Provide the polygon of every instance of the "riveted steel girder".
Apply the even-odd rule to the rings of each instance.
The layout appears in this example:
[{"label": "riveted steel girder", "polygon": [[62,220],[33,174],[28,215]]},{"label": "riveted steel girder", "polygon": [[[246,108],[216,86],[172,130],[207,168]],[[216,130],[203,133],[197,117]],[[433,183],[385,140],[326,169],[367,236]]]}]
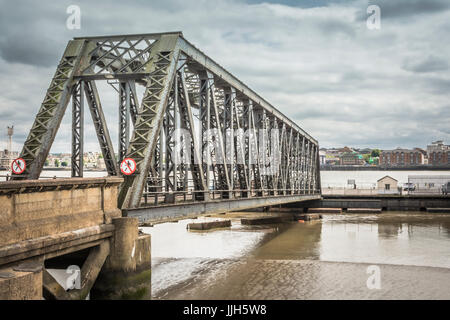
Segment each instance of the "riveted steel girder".
[{"label": "riveted steel girder", "polygon": [[57,68],[34,122],[21,152],[20,157],[26,161],[26,167],[25,172],[20,175],[13,175],[11,179],[38,179],[51,147],[67,107],[73,88],[75,82],[74,75],[79,72],[82,65],[81,59],[86,53],[86,40],[71,40],[68,44],[61,60]]}]

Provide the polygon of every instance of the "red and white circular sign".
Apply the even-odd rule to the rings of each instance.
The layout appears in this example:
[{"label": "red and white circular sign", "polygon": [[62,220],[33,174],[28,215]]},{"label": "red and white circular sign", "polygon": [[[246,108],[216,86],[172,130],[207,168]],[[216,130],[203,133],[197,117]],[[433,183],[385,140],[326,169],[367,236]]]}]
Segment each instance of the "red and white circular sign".
[{"label": "red and white circular sign", "polygon": [[134,159],[130,158],[126,158],[121,162],[120,167],[121,172],[125,175],[130,175],[134,173],[136,169],[136,163]]},{"label": "red and white circular sign", "polygon": [[12,172],[15,174],[21,174],[25,171],[26,165],[26,163],[24,159],[22,158],[18,158],[14,160],[11,165]]}]

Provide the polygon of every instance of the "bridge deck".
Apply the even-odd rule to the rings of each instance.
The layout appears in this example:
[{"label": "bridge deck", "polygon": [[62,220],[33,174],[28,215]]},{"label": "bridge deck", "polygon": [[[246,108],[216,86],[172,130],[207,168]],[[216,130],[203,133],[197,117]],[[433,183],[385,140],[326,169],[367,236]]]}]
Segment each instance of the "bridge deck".
[{"label": "bridge deck", "polygon": [[168,219],[192,217],[204,214],[214,214],[248,209],[261,207],[279,205],[298,202],[317,200],[321,200],[321,195],[306,195],[299,194],[295,195],[279,195],[249,198],[229,199],[224,199],[201,202],[184,202],[176,204],[164,204],[156,206],[146,206],[138,208],[123,209],[123,214],[129,217],[134,217],[138,218],[140,222],[159,221]]}]

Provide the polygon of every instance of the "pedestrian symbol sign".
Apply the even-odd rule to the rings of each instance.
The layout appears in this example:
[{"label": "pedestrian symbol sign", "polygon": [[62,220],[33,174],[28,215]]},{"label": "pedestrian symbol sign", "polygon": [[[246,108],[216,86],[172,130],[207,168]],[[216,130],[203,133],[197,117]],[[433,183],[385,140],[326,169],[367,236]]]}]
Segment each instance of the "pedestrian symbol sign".
[{"label": "pedestrian symbol sign", "polygon": [[130,175],[134,173],[136,169],[136,163],[134,159],[130,158],[126,158],[121,162],[120,167],[121,172],[125,175]]},{"label": "pedestrian symbol sign", "polygon": [[12,172],[15,174],[21,174],[25,171],[26,165],[26,163],[24,159],[22,158],[18,158],[14,160],[11,165]]}]

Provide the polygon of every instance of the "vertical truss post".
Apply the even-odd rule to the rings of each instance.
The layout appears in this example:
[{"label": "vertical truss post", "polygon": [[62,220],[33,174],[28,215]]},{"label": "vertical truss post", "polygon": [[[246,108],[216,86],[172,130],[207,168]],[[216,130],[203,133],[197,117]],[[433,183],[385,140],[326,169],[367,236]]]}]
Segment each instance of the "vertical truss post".
[{"label": "vertical truss post", "polygon": [[254,187],[257,191],[256,196],[263,196],[262,188],[263,190],[263,184],[260,169],[260,164],[261,160],[259,156],[259,151],[258,134],[257,127],[255,123],[255,114],[253,105],[253,101],[249,99],[248,104],[248,140],[248,156],[249,182],[248,186],[250,190],[251,188],[250,171],[252,171],[253,179],[254,183]]},{"label": "vertical truss post", "polygon": [[210,98],[210,94],[208,88],[208,82],[205,74],[203,77],[200,77],[200,122],[201,128],[200,133],[201,151],[201,155],[203,170],[205,177],[205,182],[208,189],[211,187],[210,174],[211,157],[210,148],[209,138],[207,134],[210,132],[211,125]]},{"label": "vertical truss post", "polygon": [[313,150],[311,162],[312,162],[312,174],[311,185],[312,193],[316,194],[317,184],[317,167],[316,169],[317,161],[317,154],[318,152],[317,147],[314,143],[313,145]]},{"label": "vertical truss post", "polygon": [[[190,149],[190,160],[190,170],[193,180],[195,193],[194,194],[194,200],[209,200],[209,194],[204,175],[202,163],[201,164],[200,144],[194,129],[194,122],[192,113],[192,109],[186,84],[184,70],[178,72],[179,82],[178,80],[179,88],[179,111],[181,119],[180,119],[182,127],[187,130],[191,138],[190,145],[186,147]],[[203,190],[205,193],[198,192]]]},{"label": "vertical truss post", "polygon": [[[227,168],[227,163],[226,159],[224,142],[218,109],[216,101],[215,92],[214,77],[210,72],[206,72],[206,74],[201,75],[201,79],[205,79],[207,81],[206,104],[207,109],[206,116],[210,115],[206,121],[206,127],[216,130],[215,138],[217,139],[215,142],[214,154],[212,166],[215,179],[215,185],[219,187],[221,191],[221,197],[227,200],[230,196],[231,186]],[[208,157],[211,157],[211,150],[207,150],[208,152]],[[206,141],[206,147],[209,149],[209,141]],[[202,122],[206,119],[202,118]],[[209,140],[210,136],[206,138]]]},{"label": "vertical truss post", "polygon": [[120,82],[119,85],[119,137],[118,141],[119,163],[124,159],[129,144],[130,118],[130,86],[128,82]]},{"label": "vertical truss post", "polygon": [[315,194],[316,180],[315,172],[316,173],[315,167],[316,165],[316,146],[312,142],[311,164],[311,192]]},{"label": "vertical truss post", "polygon": [[[178,80],[176,75],[173,80],[173,83],[163,122],[164,133],[165,137],[165,168],[164,172],[165,188],[166,192],[173,191],[173,192],[177,191],[178,179],[177,180],[178,167],[176,151],[176,138],[174,135],[178,126],[177,114],[178,104]],[[175,194],[170,196],[166,194],[166,202],[175,202]]]},{"label": "vertical truss post", "polygon": [[290,159],[290,181],[290,194],[296,194],[297,174],[297,164],[298,146],[297,141],[298,134],[292,127],[293,134],[293,138],[292,151]]},{"label": "vertical truss post", "polygon": [[276,117],[272,116],[270,123],[270,128],[269,132],[270,136],[269,142],[270,140],[269,155],[271,164],[270,165],[270,173],[269,179],[270,183],[271,195],[278,195],[278,182],[279,172],[281,167],[279,162],[276,160],[280,159],[278,158],[280,150],[280,140],[278,122]]},{"label": "vertical truss post", "polygon": [[[218,143],[219,150],[213,150],[216,152],[215,156],[216,160],[215,162],[214,169],[215,175],[222,191],[221,194],[222,199],[227,199],[233,196],[230,192],[232,189],[231,179],[227,169],[227,164],[228,164],[223,136],[220,124],[220,120],[217,102],[216,99],[215,92],[214,75],[207,71],[207,75],[209,83],[209,87],[211,99],[211,119],[215,128],[217,129],[217,133]],[[219,157],[221,161],[217,162],[217,157]]]},{"label": "vertical truss post", "polygon": [[[174,168],[173,169],[174,162],[173,164],[172,154],[174,147],[174,142],[172,139],[172,134],[175,130],[174,125],[174,112],[175,108],[174,103],[174,93],[172,88],[171,93],[168,101],[165,114],[163,120],[163,125],[162,129],[164,133],[165,140],[164,155],[164,176],[165,192],[174,191],[174,187],[173,182],[171,178]],[[176,81],[174,78],[174,82]]]},{"label": "vertical truss post", "polygon": [[300,160],[301,151],[300,146],[300,134],[296,131],[295,138],[295,151],[294,155],[295,159],[293,171],[293,178],[292,189],[294,194],[298,194],[299,192],[300,186],[299,182],[300,174],[300,170],[299,166]]},{"label": "vertical truss post", "polygon": [[228,173],[230,184],[230,189],[233,190],[235,178],[234,174],[235,162],[235,154],[234,131],[235,127],[234,124],[235,104],[236,94],[234,88],[230,88],[226,87],[224,91],[225,96],[223,110],[223,128],[222,132],[223,140],[225,151],[225,169]]},{"label": "vertical truss post", "polygon": [[[177,143],[182,143],[179,138],[180,133],[176,131],[180,129],[180,118],[179,109],[180,105],[179,96],[179,89],[178,82],[179,80],[177,72],[174,77],[173,83],[174,91],[174,122],[175,134],[179,135],[171,138],[176,139]],[[182,162],[180,158],[182,152],[178,153],[178,149],[175,149],[175,156],[173,160],[174,166],[173,184],[176,191],[178,191],[181,184],[184,183],[184,173],[182,169]],[[183,147],[175,144],[174,146],[177,148]]]},{"label": "vertical truss post", "polygon": [[[245,128],[248,117],[244,118],[244,113],[242,108],[238,108],[235,103],[235,123],[234,127],[237,131],[237,133],[234,137],[234,144],[235,156],[233,157],[235,160],[235,166],[239,180],[240,188],[242,190],[241,197],[248,197],[250,192],[246,191],[250,189],[249,184],[249,172],[248,170],[249,166],[248,162],[246,158],[246,152],[248,152],[248,148],[246,144],[245,137],[245,132],[241,126],[241,122]],[[232,88],[232,98],[234,95],[234,99],[236,102],[236,92],[234,88]]]},{"label": "vertical truss post", "polygon": [[316,149],[314,144],[312,144],[311,161],[311,192],[314,193],[315,193],[315,169],[316,159],[315,152],[316,154]]},{"label": "vertical truss post", "polygon": [[309,141],[305,139],[305,150],[304,169],[304,173],[305,177],[304,182],[305,194],[309,194],[309,163],[308,159],[309,149]]},{"label": "vertical truss post", "polygon": [[302,194],[306,194],[306,150],[306,140],[304,135],[302,138],[302,144],[301,163],[301,184]]},{"label": "vertical truss post", "polygon": [[320,166],[320,160],[319,149],[319,145],[316,145],[317,151],[318,151],[316,155],[316,185],[317,193],[321,194],[321,183]]},{"label": "vertical truss post", "polygon": [[84,119],[84,87],[82,81],[78,81],[75,85],[73,89],[72,96],[72,143],[71,166],[71,177],[83,177],[83,168],[84,164],[83,159]]},{"label": "vertical truss post", "polygon": [[250,154],[252,150],[250,134],[251,122],[250,104],[252,103],[250,99],[247,101],[243,101],[242,120],[242,130],[244,135],[242,140],[243,144],[244,159],[243,160],[245,167],[245,173],[247,177],[247,181],[246,182],[248,191],[247,196],[250,197],[252,196],[252,181],[254,180],[251,162],[253,158]]},{"label": "vertical truss post", "polygon": [[286,147],[285,159],[286,165],[285,163],[284,182],[284,194],[290,194],[291,184],[290,186],[291,181],[291,177],[292,171],[291,172],[292,164],[291,166],[292,159],[291,159],[293,143],[292,141],[293,137],[293,129],[289,127],[289,134],[286,134],[285,136],[287,148]]},{"label": "vertical truss post", "polygon": [[284,122],[281,124],[282,130],[281,128],[280,141],[280,147],[279,154],[280,166],[278,178],[278,190],[279,188],[278,194],[284,194],[285,190],[285,173],[287,168],[286,167],[286,154],[287,150],[286,135],[287,135],[286,130],[286,126]]},{"label": "vertical truss post", "polygon": [[270,175],[269,169],[270,169],[268,161],[269,161],[269,136],[268,132],[270,128],[269,121],[264,108],[261,112],[258,113],[258,123],[260,127],[259,132],[260,143],[259,144],[259,157],[261,162],[260,165],[260,172],[262,172],[262,182],[263,195],[266,195],[267,193],[271,194],[270,188]]},{"label": "vertical truss post", "polygon": [[308,147],[306,153],[306,190],[308,191],[306,191],[308,195],[311,194],[311,152],[312,150],[311,141],[308,140]]},{"label": "vertical truss post", "polygon": [[135,125],[138,112],[139,108],[139,104],[136,91],[136,86],[135,81],[129,79],[128,83],[130,98],[130,112],[131,118],[133,125]]},{"label": "vertical truss post", "polygon": [[266,132],[265,130],[266,138],[266,174],[268,194],[270,195],[274,195],[275,188],[274,185],[273,166],[273,158],[271,158],[272,146],[273,148],[272,141],[273,143],[272,134],[273,124],[271,120],[271,118],[266,112],[266,118],[265,116],[266,122]]},{"label": "vertical truss post", "polygon": [[315,146],[313,143],[311,146],[311,157],[310,159],[311,163],[310,188],[311,193],[314,193],[315,191],[315,165],[316,161],[315,154]]}]

